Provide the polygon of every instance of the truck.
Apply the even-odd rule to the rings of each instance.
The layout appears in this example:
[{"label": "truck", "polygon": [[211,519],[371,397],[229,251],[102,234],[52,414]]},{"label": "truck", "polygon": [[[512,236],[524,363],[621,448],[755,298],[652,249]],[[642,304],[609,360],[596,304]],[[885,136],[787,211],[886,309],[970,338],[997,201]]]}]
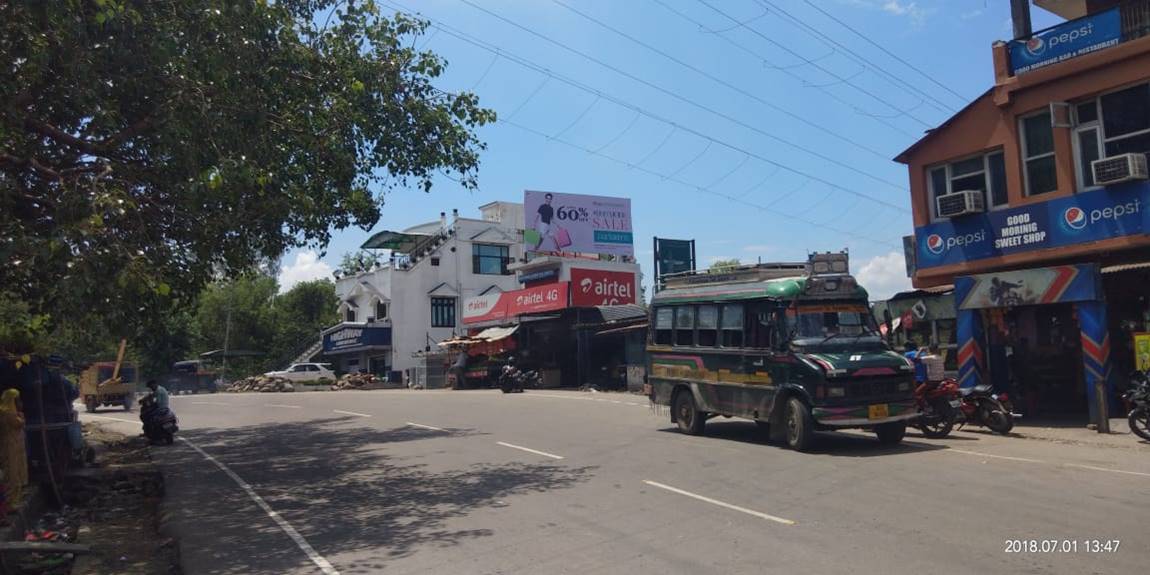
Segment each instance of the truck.
[{"label": "truck", "polygon": [[919,415],[914,398],[913,366],[902,355],[890,349],[880,335],[870,309],[867,292],[849,272],[848,253],[811,253],[806,262],[757,264],[707,272],[685,272],[657,278],[664,288],[654,295],[649,313],[646,393],[654,404],[670,407],[670,419],[683,433],[701,435],[708,420],[717,416],[752,419],[768,432],[771,439],[803,452],[810,449],[817,431],[861,428],[873,431],[881,442],[894,445],[903,439],[908,422]]}]

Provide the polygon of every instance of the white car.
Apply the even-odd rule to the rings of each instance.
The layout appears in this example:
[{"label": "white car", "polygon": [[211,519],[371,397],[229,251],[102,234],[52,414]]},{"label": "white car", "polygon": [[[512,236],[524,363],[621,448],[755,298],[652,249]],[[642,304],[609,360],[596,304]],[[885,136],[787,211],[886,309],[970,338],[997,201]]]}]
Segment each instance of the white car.
[{"label": "white car", "polygon": [[283,378],[292,381],[311,381],[323,379],[336,380],[336,376],[330,368],[330,364],[314,363],[301,363],[291,365],[285,370],[268,372],[264,374],[266,376]]}]

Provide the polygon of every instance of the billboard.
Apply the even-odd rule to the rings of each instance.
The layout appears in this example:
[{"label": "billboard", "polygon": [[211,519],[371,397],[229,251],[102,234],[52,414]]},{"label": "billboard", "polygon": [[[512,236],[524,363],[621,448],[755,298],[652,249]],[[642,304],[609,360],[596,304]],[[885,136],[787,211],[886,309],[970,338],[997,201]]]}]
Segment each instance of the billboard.
[{"label": "billboard", "polygon": [[1032,37],[1011,41],[1009,45],[1011,70],[1014,74],[1018,75],[1095,51],[1117,45],[1121,39],[1121,19],[1118,7],[1061,24],[1033,34]]},{"label": "billboard", "polygon": [[1142,205],[1150,202],[1150,182],[1131,182],[1015,208],[999,210],[940,221],[916,228],[916,265],[919,270],[1023,252],[1078,244],[1150,232],[1150,210],[1142,211]]},{"label": "billboard", "polygon": [[560,310],[568,307],[569,282],[555,282],[512,291],[488,294],[468,298],[464,301],[463,324],[472,324],[484,322],[508,320],[520,315]]},{"label": "billboard", "polygon": [[958,309],[996,308],[1096,300],[1100,298],[1098,265],[1094,264],[1080,264],[1022,270],[998,272],[969,276],[961,276],[955,279],[955,299]]},{"label": "billboard", "polygon": [[630,199],[599,196],[533,191],[525,191],[524,205],[525,209],[524,238],[527,252],[558,252],[606,254],[624,256],[634,256],[632,224]]},{"label": "billboard", "polygon": [[636,303],[636,280],[635,273],[575,268],[571,268],[571,299],[573,307],[585,307],[632,304]]},{"label": "billboard", "polygon": [[655,237],[656,278],[662,275],[691,271],[695,270],[694,240],[680,240]]}]

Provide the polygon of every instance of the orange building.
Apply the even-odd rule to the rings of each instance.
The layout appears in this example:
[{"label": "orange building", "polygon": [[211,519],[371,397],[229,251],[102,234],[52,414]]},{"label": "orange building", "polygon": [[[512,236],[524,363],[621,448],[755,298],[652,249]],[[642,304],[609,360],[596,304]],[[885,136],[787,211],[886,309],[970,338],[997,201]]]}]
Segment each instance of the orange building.
[{"label": "orange building", "polygon": [[1109,397],[1135,364],[1134,333],[1150,331],[1150,190],[1146,158],[1150,142],[1150,1],[1035,0],[1035,4],[1069,20],[1046,30],[1031,32],[1026,0],[1012,0],[1016,39],[992,46],[995,86],[895,158],[908,166],[915,232],[906,242],[916,288],[954,285],[958,319],[957,342],[958,358],[960,379],[965,387],[987,381],[1014,396],[1016,407],[1039,414],[1096,414],[1095,390],[1102,389]]}]

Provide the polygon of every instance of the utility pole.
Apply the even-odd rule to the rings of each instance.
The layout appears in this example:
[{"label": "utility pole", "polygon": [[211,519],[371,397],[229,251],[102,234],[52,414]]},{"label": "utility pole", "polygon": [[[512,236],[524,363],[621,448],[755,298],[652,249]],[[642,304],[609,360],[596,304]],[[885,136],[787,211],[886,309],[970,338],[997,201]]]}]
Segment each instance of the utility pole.
[{"label": "utility pole", "polygon": [[232,316],[232,302],[233,298],[229,296],[225,326],[225,336],[223,350],[223,362],[222,375],[225,384],[228,383],[228,377],[227,373],[228,367],[228,357],[230,338],[230,328]]}]

